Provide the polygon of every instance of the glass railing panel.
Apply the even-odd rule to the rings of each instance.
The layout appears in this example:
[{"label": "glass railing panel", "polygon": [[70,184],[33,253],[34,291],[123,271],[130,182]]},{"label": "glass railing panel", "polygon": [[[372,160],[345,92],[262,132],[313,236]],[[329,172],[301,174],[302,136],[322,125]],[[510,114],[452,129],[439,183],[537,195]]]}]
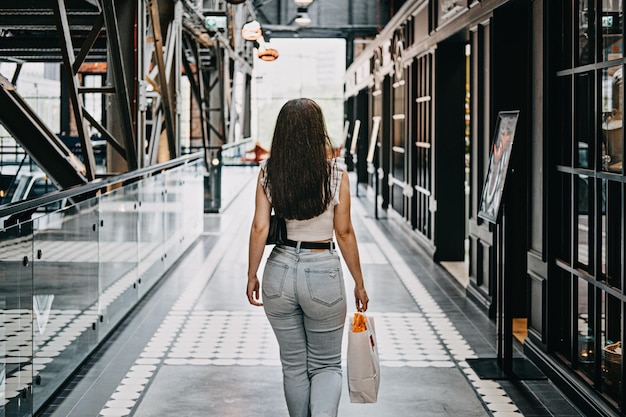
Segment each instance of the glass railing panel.
[{"label": "glass railing panel", "polygon": [[33,391],[35,409],[44,404],[74,370],[74,364],[78,364],[88,357],[98,342],[96,327],[99,322],[98,257],[98,199],[94,198],[39,217],[33,221],[33,307],[32,311],[34,356],[33,367],[34,382]]},{"label": "glass railing panel", "polygon": [[154,285],[163,274],[165,270],[164,263],[164,250],[163,246],[164,236],[164,224],[163,215],[164,201],[161,175],[145,179],[138,184],[138,199],[139,203],[138,212],[138,248],[139,264],[140,296],[144,294]]},{"label": "glass railing panel", "polygon": [[[203,230],[204,186],[204,164],[198,161],[172,170],[159,173],[96,197],[76,203],[64,199],[36,208],[33,220],[0,230],[0,320],[0,417],[19,417],[35,415],[112,330],[195,240]],[[12,216],[20,218],[26,211]]]},{"label": "glass railing panel", "polygon": [[0,304],[2,308],[0,312],[0,352],[2,356],[0,367],[0,417],[20,417],[26,415],[32,415],[33,405],[31,392],[33,377],[33,363],[32,328],[31,315],[33,299],[32,294],[32,256],[33,252],[32,231],[32,222],[30,221],[0,231]]},{"label": "glass railing panel", "polygon": [[165,266],[168,270],[182,253],[186,247],[184,245],[184,237],[183,218],[185,210],[184,203],[184,167],[180,167],[169,171],[163,176],[165,181],[165,210],[164,214],[165,224],[165,243],[166,259]]},{"label": "glass railing panel", "polygon": [[113,190],[100,197],[99,216],[99,277],[100,301],[99,312],[101,319],[99,325],[101,339],[125,316],[138,300],[138,272],[137,215],[137,188],[134,184]]},{"label": "glass railing panel", "polygon": [[198,161],[186,167],[183,173],[184,189],[184,193],[183,197],[184,201],[183,206],[184,212],[182,216],[182,228],[185,233],[185,248],[193,243],[203,230],[204,190],[204,174],[205,170],[203,161]]}]

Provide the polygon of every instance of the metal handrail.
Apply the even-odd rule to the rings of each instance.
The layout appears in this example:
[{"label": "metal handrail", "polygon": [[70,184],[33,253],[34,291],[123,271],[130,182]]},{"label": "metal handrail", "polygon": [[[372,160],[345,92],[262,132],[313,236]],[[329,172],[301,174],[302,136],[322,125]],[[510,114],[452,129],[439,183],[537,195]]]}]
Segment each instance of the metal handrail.
[{"label": "metal handrail", "polygon": [[39,207],[64,199],[72,199],[81,200],[77,197],[84,195],[92,195],[96,192],[114,184],[121,183],[128,184],[147,177],[153,174],[192,162],[204,159],[203,152],[192,153],[175,159],[108,178],[98,179],[83,185],[77,186],[62,190],[54,191],[43,196],[29,200],[11,203],[0,206],[0,218],[13,215],[24,211],[30,211]]},{"label": "metal handrail", "polygon": [[[254,145],[256,144],[255,140],[251,138],[246,138],[241,141],[229,143],[219,146],[192,146],[183,148],[183,152],[206,151],[216,151],[219,159],[222,166],[239,166],[258,165],[254,163],[240,161],[237,164],[236,160],[244,155],[248,152],[254,149]],[[207,161],[207,165],[211,165],[211,161]]]}]

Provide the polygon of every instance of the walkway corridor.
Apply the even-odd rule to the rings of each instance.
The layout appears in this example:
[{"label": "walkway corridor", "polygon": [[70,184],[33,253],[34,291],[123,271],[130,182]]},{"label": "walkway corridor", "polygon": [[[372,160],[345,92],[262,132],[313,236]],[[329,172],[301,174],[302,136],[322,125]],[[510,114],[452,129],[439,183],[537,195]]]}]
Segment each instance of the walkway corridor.
[{"label": "walkway corridor", "polygon": [[[81,369],[43,413],[45,417],[131,416],[139,417],[156,416],[199,417],[288,416],[282,392],[282,382],[277,343],[262,310],[249,305],[245,296],[248,234],[253,212],[255,168],[225,167],[224,174],[222,213],[205,215],[204,233],[184,257],[129,316],[115,333]],[[353,197],[353,216],[370,303],[369,314],[375,317],[381,364],[381,385],[378,404],[350,404],[345,380],[339,415],[343,417],[486,416],[578,416],[582,415],[545,379],[528,381],[480,380],[466,362],[469,358],[494,357],[495,328],[492,322],[467,299],[460,285],[422,252],[408,232],[391,219],[373,220],[371,203],[367,197]],[[347,294],[352,294],[352,280],[345,269]],[[355,311],[350,297],[348,315]]]}]

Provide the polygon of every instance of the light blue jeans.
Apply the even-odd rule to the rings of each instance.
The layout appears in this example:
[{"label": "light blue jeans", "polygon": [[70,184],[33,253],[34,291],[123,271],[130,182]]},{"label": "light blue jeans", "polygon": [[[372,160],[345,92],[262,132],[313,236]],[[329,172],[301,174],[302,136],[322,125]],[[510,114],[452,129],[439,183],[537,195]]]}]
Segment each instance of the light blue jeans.
[{"label": "light blue jeans", "polygon": [[283,371],[283,385],[290,417],[336,417],[342,388],[341,349],[346,313],[346,297],[341,265],[337,251],[316,251],[277,246],[273,250],[267,261],[262,280],[262,289],[264,309],[278,341]]}]

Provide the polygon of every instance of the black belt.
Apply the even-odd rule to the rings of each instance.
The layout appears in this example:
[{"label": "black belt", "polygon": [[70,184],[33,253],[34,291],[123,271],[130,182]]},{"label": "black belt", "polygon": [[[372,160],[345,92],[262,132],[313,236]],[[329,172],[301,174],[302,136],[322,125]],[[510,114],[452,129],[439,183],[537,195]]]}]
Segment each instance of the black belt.
[{"label": "black belt", "polygon": [[298,243],[300,248],[305,249],[324,249],[333,250],[335,246],[334,241],[324,242],[310,242],[302,241],[300,242],[287,239],[282,245],[293,247],[298,247]]}]

